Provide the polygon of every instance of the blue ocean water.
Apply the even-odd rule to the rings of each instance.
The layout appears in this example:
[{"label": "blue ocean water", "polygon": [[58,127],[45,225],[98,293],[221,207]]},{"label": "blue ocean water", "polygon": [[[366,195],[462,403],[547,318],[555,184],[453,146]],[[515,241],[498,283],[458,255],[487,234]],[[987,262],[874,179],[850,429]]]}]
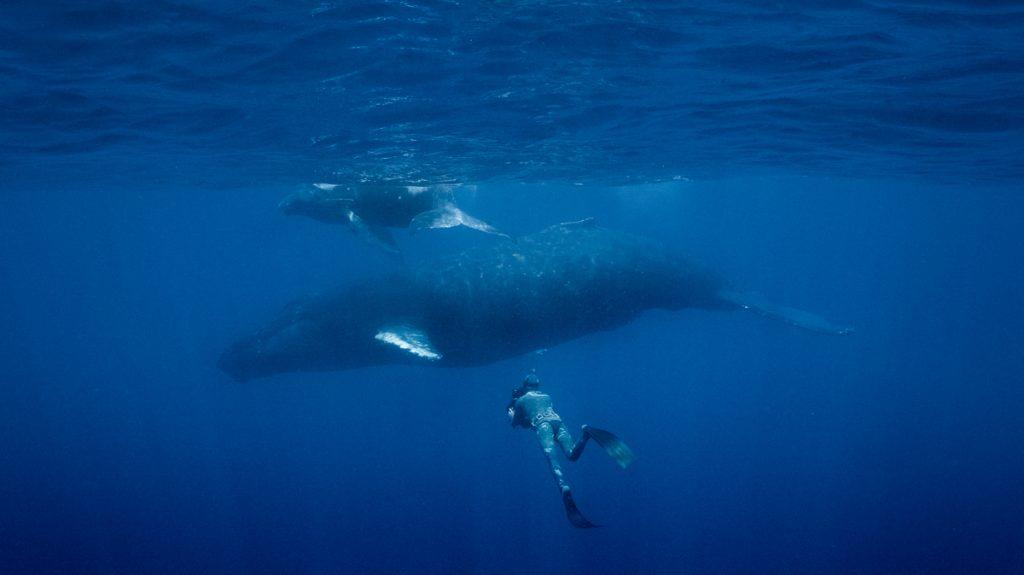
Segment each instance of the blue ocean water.
[{"label": "blue ocean water", "polygon": [[[1024,573],[1024,298],[1024,195],[1024,5],[1011,1],[657,2],[407,2],[92,2],[75,4],[6,2],[0,7],[0,449],[0,573]],[[219,353],[296,297],[392,268],[396,261],[337,227],[282,216],[275,206],[289,192],[319,182],[460,183],[460,206],[516,236],[591,215],[604,227],[647,235],[720,271],[735,287],[854,325],[857,332],[842,338],[809,333],[751,314],[707,311],[648,312],[629,325],[511,360],[467,369],[389,366],[330,373],[290,374],[238,384],[216,369]],[[565,469],[583,512],[604,527],[583,532],[569,526],[535,438],[508,426],[504,410],[510,391],[534,368],[572,429],[586,422],[616,431],[639,456],[624,472],[595,450]],[[498,240],[460,229],[397,237],[407,260],[416,261]]]}]

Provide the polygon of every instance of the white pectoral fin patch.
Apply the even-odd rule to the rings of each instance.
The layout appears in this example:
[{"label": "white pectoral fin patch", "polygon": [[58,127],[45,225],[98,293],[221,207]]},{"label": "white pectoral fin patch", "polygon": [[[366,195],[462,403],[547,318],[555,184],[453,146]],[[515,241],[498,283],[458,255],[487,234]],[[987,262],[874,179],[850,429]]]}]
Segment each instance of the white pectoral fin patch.
[{"label": "white pectoral fin patch", "polygon": [[426,334],[419,329],[403,325],[398,326],[389,326],[382,329],[375,335],[375,339],[389,345],[392,345],[415,356],[432,361],[440,360],[443,356],[435,350]]}]

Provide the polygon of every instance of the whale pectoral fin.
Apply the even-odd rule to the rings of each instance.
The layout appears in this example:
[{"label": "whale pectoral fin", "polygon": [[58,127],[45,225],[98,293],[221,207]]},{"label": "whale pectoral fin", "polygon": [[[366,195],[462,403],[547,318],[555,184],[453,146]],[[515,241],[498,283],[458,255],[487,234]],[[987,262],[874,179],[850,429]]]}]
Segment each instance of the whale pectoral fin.
[{"label": "whale pectoral fin", "polygon": [[386,251],[393,254],[399,253],[399,248],[392,235],[387,229],[380,227],[370,226],[365,229],[368,234],[367,240],[377,245]]},{"label": "whale pectoral fin", "polygon": [[385,250],[396,255],[399,251],[396,242],[390,233],[385,228],[369,225],[351,209],[347,209],[345,213],[345,217],[353,231],[362,239]]},{"label": "whale pectoral fin", "polygon": [[385,344],[394,346],[417,357],[431,361],[441,360],[442,355],[435,350],[426,333],[417,328],[406,325],[384,327],[375,334],[375,339]]},{"label": "whale pectoral fin", "polygon": [[440,208],[421,213],[414,217],[410,223],[410,230],[417,231],[428,229],[444,229],[462,226],[482,232],[505,237],[510,237],[483,221],[473,217],[451,204],[448,204]]},{"label": "whale pectoral fin", "polygon": [[853,333],[854,329],[852,327],[834,323],[818,315],[802,310],[768,302],[753,294],[743,294],[725,291],[718,294],[721,301],[730,306],[745,310],[752,311],[760,315],[787,323],[794,326],[816,332],[837,335],[847,335]]},{"label": "whale pectoral fin", "polygon": [[456,209],[461,216],[462,220],[461,224],[465,227],[486,233],[501,236],[507,238],[511,237],[485,222],[469,215]]},{"label": "whale pectoral fin", "polygon": [[424,212],[417,215],[410,221],[410,231],[418,231],[428,229],[445,229],[455,227],[462,224],[458,217],[458,212],[452,211],[448,206]]}]

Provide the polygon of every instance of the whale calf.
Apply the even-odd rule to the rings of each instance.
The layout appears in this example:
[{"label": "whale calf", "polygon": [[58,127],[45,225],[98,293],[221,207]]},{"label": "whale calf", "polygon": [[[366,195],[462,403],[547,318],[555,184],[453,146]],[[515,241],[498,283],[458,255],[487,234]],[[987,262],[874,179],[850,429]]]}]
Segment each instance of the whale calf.
[{"label": "whale calf", "polygon": [[456,206],[454,194],[455,185],[411,186],[392,184],[365,184],[351,187],[317,182],[308,188],[289,195],[279,203],[279,210],[290,215],[302,215],[322,222],[346,225],[366,241],[391,252],[397,252],[396,243],[387,228],[408,228],[414,230],[445,228],[461,226],[491,234],[506,236],[494,227],[465,213]]},{"label": "whale calf", "polygon": [[648,309],[746,309],[808,329],[838,335],[850,330],[809,313],[758,301],[748,301],[727,290],[716,274],[670,252],[656,242],[630,234],[600,228],[591,220],[555,225],[517,240],[473,249],[385,275],[359,280],[333,292],[293,302],[264,327],[232,344],[220,357],[219,367],[238,381],[297,371],[340,370],[393,363],[416,363],[454,367],[482,365],[546,348],[592,333],[624,325]]}]

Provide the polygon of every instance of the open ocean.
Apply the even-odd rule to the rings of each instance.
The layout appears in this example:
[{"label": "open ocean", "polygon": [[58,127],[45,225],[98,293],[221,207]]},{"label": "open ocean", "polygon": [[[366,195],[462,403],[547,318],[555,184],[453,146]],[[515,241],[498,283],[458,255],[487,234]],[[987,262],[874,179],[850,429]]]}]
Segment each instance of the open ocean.
[{"label": "open ocean", "polygon": [[[6,1],[0,12],[0,573],[451,574],[1024,574],[1024,2],[990,0],[753,2],[590,1],[80,2]],[[503,361],[469,368],[391,365],[330,372],[296,372],[238,383],[217,368],[221,353],[297,297],[436,257],[507,240],[466,230],[393,231],[403,255],[396,259],[339,227],[281,214],[279,200],[314,183],[411,185],[456,184],[458,206],[515,237],[588,216],[605,228],[646,236],[721,273],[734,288],[854,326],[846,337],[810,333],[748,312],[650,310],[631,323]],[[534,368],[574,435],[584,423],[612,430],[631,446],[638,460],[623,472],[592,444],[581,461],[562,465],[582,511],[602,528],[572,528],[532,432],[510,428],[504,410],[511,391]]]}]

